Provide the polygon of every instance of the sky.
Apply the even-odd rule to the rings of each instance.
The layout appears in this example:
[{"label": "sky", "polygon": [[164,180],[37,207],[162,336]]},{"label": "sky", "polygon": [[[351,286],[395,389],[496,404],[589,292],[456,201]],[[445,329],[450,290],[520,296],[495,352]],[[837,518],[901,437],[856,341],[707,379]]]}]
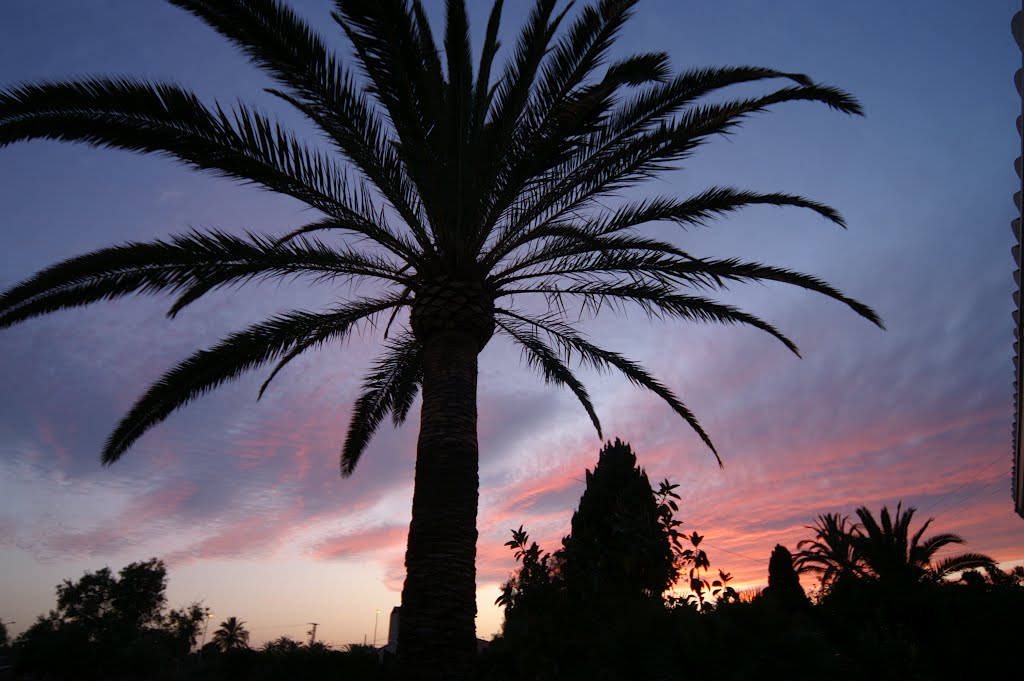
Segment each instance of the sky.
[{"label": "sky", "polygon": [[[850,226],[846,231],[798,209],[755,208],[693,232],[657,225],[648,230],[702,256],[750,258],[819,275],[879,311],[888,329],[880,330],[834,301],[777,285],[736,289],[724,298],[773,322],[801,346],[802,360],[760,331],[606,316],[582,324],[594,340],[644,363],[692,408],[722,453],[724,470],[692,431],[664,404],[618,377],[582,372],[608,436],[629,441],[651,479],[680,483],[682,528],[703,533],[712,566],[731,572],[740,590],[766,584],[768,556],[778,542],[794,549],[818,514],[912,504],[935,531],[954,531],[1007,567],[1024,563],[1024,520],[1014,514],[1011,496],[1012,197],[1020,104],[1011,79],[1022,60],[1008,30],[1016,0],[862,3],[644,0],[612,54],[666,50],[676,70],[698,66],[754,64],[803,73],[856,94],[867,116],[851,118],[815,104],[788,104],[749,121],[730,138],[713,140],[683,167],[643,186],[649,194],[685,196],[716,184],[797,193],[838,207]],[[221,292],[168,320],[169,299],[139,298],[54,314],[0,332],[0,616],[16,634],[55,605],[54,585],[92,570],[159,556],[168,563],[171,606],[202,600],[218,621],[234,615],[246,622],[256,644],[283,635],[303,638],[310,622],[319,622],[317,637],[336,646],[386,636],[388,614],[399,602],[411,501],[417,408],[400,430],[382,427],[351,479],[338,476],[338,455],[360,380],[381,340],[373,330],[295,360],[257,403],[261,372],[249,375],[175,413],[108,469],[97,458],[105,437],[144,389],[174,364],[232,331],[292,307],[319,308],[352,291],[276,284]],[[282,234],[310,219],[298,202],[187,169],[168,159],[45,141],[0,148],[0,290],[61,259],[128,240],[147,241],[198,227]],[[478,555],[478,636],[487,638],[500,629],[501,611],[492,603],[514,567],[508,532],[522,525],[547,549],[557,549],[602,444],[572,394],[546,388],[508,343],[495,339],[481,355],[479,397],[481,484]],[[306,132],[309,127],[262,90],[270,82],[200,21],[158,0],[6,2],[0,13],[0,85],[101,73],[181,82],[209,101],[250,101]],[[330,0],[290,0],[348,58],[348,48],[329,16]],[[504,17],[505,46],[511,44],[528,3],[508,2]],[[469,4],[478,46],[489,5],[473,0]],[[436,22],[444,3],[426,1]]]}]

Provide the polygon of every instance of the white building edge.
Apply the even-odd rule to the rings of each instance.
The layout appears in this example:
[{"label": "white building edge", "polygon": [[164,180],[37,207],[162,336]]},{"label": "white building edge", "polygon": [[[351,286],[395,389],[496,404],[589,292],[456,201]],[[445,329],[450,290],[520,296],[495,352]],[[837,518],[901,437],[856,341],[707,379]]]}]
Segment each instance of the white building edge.
[{"label": "white building edge", "polygon": [[1013,358],[1014,374],[1013,388],[1014,397],[1012,492],[1016,513],[1024,519],[1024,466],[1022,460],[1022,426],[1024,422],[1024,363],[1021,359],[1020,345],[1024,330],[1021,308],[1022,289],[1021,282],[1022,220],[1024,212],[1024,120],[1024,10],[1016,13],[1011,21],[1011,29],[1015,42],[1022,52],[1021,66],[1014,75],[1015,86],[1021,99],[1021,109],[1015,123],[1021,142],[1014,165],[1019,181],[1019,186],[1013,197],[1018,213],[1011,225],[1016,242],[1011,249],[1016,268],[1013,274],[1015,285],[1013,296],[1014,308],[1012,315],[1014,326]]}]

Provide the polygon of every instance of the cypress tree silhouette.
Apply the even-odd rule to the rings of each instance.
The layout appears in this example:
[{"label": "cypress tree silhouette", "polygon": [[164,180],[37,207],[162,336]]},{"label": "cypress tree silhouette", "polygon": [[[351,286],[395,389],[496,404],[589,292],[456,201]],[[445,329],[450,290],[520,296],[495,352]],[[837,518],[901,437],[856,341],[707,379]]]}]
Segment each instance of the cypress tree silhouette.
[{"label": "cypress tree silhouette", "polygon": [[606,444],[593,471],[586,472],[586,488],[571,522],[571,534],[563,540],[562,569],[567,588],[573,596],[599,599],[606,602],[652,598],[659,598],[676,578],[675,560],[667,533],[660,521],[657,503],[646,472],[637,465],[635,455],[628,444],[617,439]]},{"label": "cypress tree silhouette", "polygon": [[611,679],[660,677],[670,666],[665,659],[672,647],[664,639],[670,630],[663,594],[676,578],[678,563],[670,535],[672,524],[666,524],[645,471],[637,465],[636,457],[629,445],[618,439],[603,446],[595,469],[586,471],[586,487],[560,550],[552,554],[543,551],[520,526],[508,543],[521,567],[504,586],[497,603],[506,609],[502,636],[493,649],[491,660],[500,660],[500,678],[538,679]]},{"label": "cypress tree silhouette", "polygon": [[799,581],[791,552],[784,545],[776,545],[771,555],[769,565],[768,586],[763,593],[763,597],[769,601],[789,610],[806,610],[810,608],[810,602]]}]

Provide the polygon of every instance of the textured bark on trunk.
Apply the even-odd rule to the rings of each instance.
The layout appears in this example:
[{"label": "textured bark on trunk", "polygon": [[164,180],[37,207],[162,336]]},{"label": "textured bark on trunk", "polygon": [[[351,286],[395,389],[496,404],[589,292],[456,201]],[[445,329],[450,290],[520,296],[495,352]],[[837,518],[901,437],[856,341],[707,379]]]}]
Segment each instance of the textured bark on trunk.
[{"label": "textured bark on trunk", "polygon": [[417,453],[412,514],[406,557],[407,575],[402,594],[398,646],[403,681],[463,680],[469,677],[475,654],[476,583],[475,579],[476,527],[479,488],[476,395],[477,387],[477,358],[481,346],[477,336],[462,330],[450,330],[432,334],[424,343],[423,401]]}]

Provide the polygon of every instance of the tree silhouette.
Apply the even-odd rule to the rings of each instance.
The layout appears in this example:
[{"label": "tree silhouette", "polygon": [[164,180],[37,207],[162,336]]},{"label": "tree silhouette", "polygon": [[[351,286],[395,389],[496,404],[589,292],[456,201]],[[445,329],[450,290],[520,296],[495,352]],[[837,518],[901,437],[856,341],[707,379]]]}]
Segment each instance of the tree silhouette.
[{"label": "tree silhouette", "polygon": [[150,678],[153,673],[186,656],[193,644],[203,618],[203,608],[197,603],[165,613],[167,577],[166,567],[162,561],[155,558],[127,565],[115,574],[107,566],[95,572],[87,572],[77,580],[65,580],[56,587],[57,607],[40,618],[17,639],[20,671],[52,678],[91,678],[95,677]]},{"label": "tree silhouette", "polygon": [[942,533],[923,539],[924,534],[935,518],[929,518],[914,534],[910,535],[910,527],[916,508],[908,507],[904,512],[901,501],[895,509],[895,519],[891,516],[887,507],[883,507],[878,521],[867,507],[859,507],[856,512],[861,521],[854,536],[854,545],[867,573],[880,582],[896,585],[904,585],[928,580],[939,581],[949,576],[969,569],[994,567],[995,563],[991,557],[978,553],[965,553],[946,557],[936,562],[936,553],[945,546],[965,544],[965,540],[961,536],[951,533]]},{"label": "tree silhouette", "polygon": [[290,637],[283,636],[267,642],[261,647],[261,651],[273,655],[288,655],[298,653],[302,648],[302,644]]},{"label": "tree silhouette", "polygon": [[847,516],[834,513],[827,513],[818,516],[814,525],[805,528],[815,532],[815,538],[811,540],[803,540],[798,543],[794,564],[798,572],[818,575],[822,590],[826,592],[842,579],[853,577],[863,577],[864,573],[854,545],[854,527]]},{"label": "tree silhouette", "polygon": [[[679,530],[677,485],[664,480],[654,489],[629,444],[617,439],[601,448],[596,466],[585,473],[586,486],[571,520],[571,530],[556,553],[545,552],[520,525],[506,545],[513,550],[519,568],[504,585],[496,603],[505,609],[501,636],[493,643],[487,664],[495,678],[533,681],[567,679],[676,678],[667,675],[680,640],[672,638],[679,611],[711,613],[717,603],[739,600],[728,573],[719,570],[717,579],[706,576],[711,564],[701,545],[703,537],[696,532],[684,536]],[[685,572],[691,592],[683,599],[667,593]]]},{"label": "tree silhouette", "polygon": [[248,643],[250,635],[244,626],[245,623],[232,616],[223,621],[213,635],[212,640],[218,647],[223,652],[248,648]]},{"label": "tree silhouette", "polygon": [[964,544],[965,540],[957,534],[941,533],[924,539],[924,534],[935,518],[929,518],[912,536],[909,529],[916,510],[913,506],[903,510],[901,501],[896,507],[895,520],[887,507],[882,509],[878,520],[865,505],[856,510],[860,523],[851,524],[848,517],[835,514],[820,515],[816,524],[807,528],[816,531],[816,539],[802,541],[797,545],[800,549],[795,562],[800,571],[819,574],[823,588],[827,593],[843,576],[869,580],[896,587],[929,581],[938,582],[953,574],[974,568],[996,569],[994,560],[983,553],[965,553],[951,556],[935,561],[936,553],[946,546]]},{"label": "tree silhouette", "polygon": [[784,545],[776,545],[771,555],[769,563],[768,585],[763,593],[763,597],[788,610],[809,610],[810,602],[799,581],[798,575],[794,566],[794,557]]},{"label": "tree silhouette", "polygon": [[652,646],[652,632],[667,615],[662,596],[678,575],[671,531],[676,525],[666,520],[645,471],[637,465],[636,456],[629,445],[617,439],[601,448],[595,468],[585,472],[586,486],[561,549],[553,554],[543,551],[522,528],[512,531],[512,539],[505,544],[514,551],[520,568],[504,586],[496,602],[506,609],[499,648],[514,658],[508,663],[516,670],[517,678],[536,680],[570,678],[629,678],[637,671],[635,659],[642,658],[657,668],[659,657]]},{"label": "tree silhouette", "polygon": [[166,603],[166,567],[162,561],[154,558],[147,561],[133,563],[122,568],[116,577],[107,566],[93,573],[89,572],[76,581],[66,580],[57,587],[57,616],[64,622],[78,625],[88,632],[91,640],[100,640],[109,636],[115,637],[160,625],[162,617],[162,610]]},{"label": "tree silhouette", "polygon": [[[388,417],[400,425],[423,390],[399,645],[410,677],[465,677],[474,651],[476,517],[479,485],[476,401],[478,355],[495,332],[513,341],[546,382],[572,389],[600,433],[600,424],[586,389],[570,368],[571,360],[599,370],[614,370],[659,396],[714,450],[698,420],[668,387],[627,357],[594,344],[575,329],[567,305],[577,301],[589,313],[637,308],[649,316],[745,325],[764,330],[796,353],[796,346],[768,322],[707,296],[739,282],[781,282],[827,295],[879,325],[876,313],[814,276],[738,259],[699,258],[669,241],[642,235],[636,228],[655,221],[693,227],[755,204],[806,208],[841,226],[844,222],[835,209],[793,194],[712,187],[685,198],[657,196],[608,202],[688,157],[712,137],[731,133],[747,117],[788,101],[813,101],[852,115],[862,111],[851,95],[800,75],[758,67],[697,68],[674,75],[665,53],[643,53],[610,60],[611,50],[638,0],[600,0],[569,16],[556,0],[536,0],[505,65],[496,62],[503,0],[495,0],[475,69],[464,0],[447,1],[443,46],[435,41],[422,0],[334,0],[334,18],[354,50],[355,69],[338,59],[323,37],[280,0],[169,0],[208,23],[275,81],[269,91],[304,114],[329,140],[330,152],[306,144],[278,121],[246,105],[208,104],[178,84],[108,77],[17,85],[0,90],[0,146],[31,139],[52,139],[168,156],[192,167],[290,196],[319,212],[309,223],[276,237],[194,231],[165,240],[115,246],[58,263],[0,294],[0,328],[49,312],[137,294],[173,294],[172,317],[205,294],[249,282],[302,278],[325,284],[365,284],[363,295],[318,311],[288,311],[235,333],[170,370],[141,397],[110,435],[101,460],[111,464],[172,412],[247,371],[272,366],[267,382],[301,352],[327,345],[337,348],[358,327],[390,313],[384,353],[366,377],[341,454],[342,475],[351,474],[375,430]],[[723,87],[777,80],[786,84],[764,94],[725,99]]]},{"label": "tree silhouette", "polygon": [[205,610],[200,603],[193,603],[184,608],[171,610],[165,618],[165,626],[176,643],[179,650],[186,653],[190,651],[195,644],[207,615]]},{"label": "tree silhouette", "polygon": [[671,543],[660,521],[658,506],[646,472],[637,465],[636,457],[628,444],[617,439],[603,446],[594,470],[585,472],[586,488],[572,517],[570,534],[564,539],[561,560],[562,574],[568,589],[582,598],[617,602],[623,599],[658,598],[675,580],[677,574]]}]

